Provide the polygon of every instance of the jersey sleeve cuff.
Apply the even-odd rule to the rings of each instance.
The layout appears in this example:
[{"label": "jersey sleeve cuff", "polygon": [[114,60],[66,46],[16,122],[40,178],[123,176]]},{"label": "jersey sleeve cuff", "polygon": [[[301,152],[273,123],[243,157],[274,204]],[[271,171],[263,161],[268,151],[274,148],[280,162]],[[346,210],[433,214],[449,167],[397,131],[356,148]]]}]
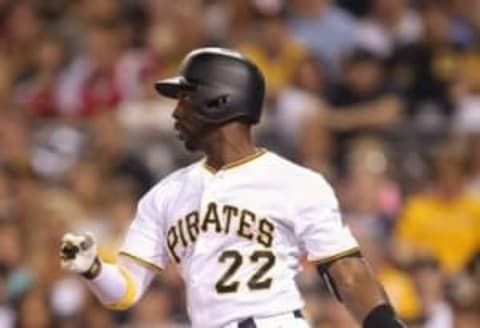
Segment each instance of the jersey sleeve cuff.
[{"label": "jersey sleeve cuff", "polygon": [[360,247],[356,246],[349,249],[345,250],[330,256],[322,257],[315,258],[315,257],[310,258],[309,256],[308,261],[310,262],[319,265],[324,265],[335,261],[342,258],[347,257],[353,254],[360,252]]},{"label": "jersey sleeve cuff", "polygon": [[123,250],[119,252],[119,256],[123,256],[131,259],[150,270],[155,271],[153,272],[159,273],[165,269],[161,266],[143,258],[130,252]]}]

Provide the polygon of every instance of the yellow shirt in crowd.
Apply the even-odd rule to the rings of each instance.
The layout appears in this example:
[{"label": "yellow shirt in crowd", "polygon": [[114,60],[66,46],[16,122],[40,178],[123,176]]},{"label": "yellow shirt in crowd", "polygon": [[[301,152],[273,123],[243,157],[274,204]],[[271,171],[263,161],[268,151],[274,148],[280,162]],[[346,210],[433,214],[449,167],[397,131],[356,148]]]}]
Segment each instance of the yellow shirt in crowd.
[{"label": "yellow shirt in crowd", "polygon": [[416,319],[420,315],[421,309],[420,301],[417,295],[415,285],[411,277],[406,273],[391,267],[386,267],[378,272],[378,277],[385,289],[387,294],[400,317],[406,321]]},{"label": "yellow shirt in crowd", "polygon": [[400,245],[412,246],[420,253],[426,253],[435,256],[439,261],[442,268],[449,273],[454,273],[462,269],[475,252],[480,249],[480,199],[465,194],[449,200],[432,195],[413,196],[407,203],[403,214],[399,221],[396,231],[396,238]]},{"label": "yellow shirt in crowd", "polygon": [[269,91],[274,93],[291,83],[293,79],[295,71],[302,61],[306,56],[307,52],[301,45],[292,40],[273,58],[268,55],[263,48],[256,44],[248,44],[241,47],[242,52],[256,64],[264,74]]}]

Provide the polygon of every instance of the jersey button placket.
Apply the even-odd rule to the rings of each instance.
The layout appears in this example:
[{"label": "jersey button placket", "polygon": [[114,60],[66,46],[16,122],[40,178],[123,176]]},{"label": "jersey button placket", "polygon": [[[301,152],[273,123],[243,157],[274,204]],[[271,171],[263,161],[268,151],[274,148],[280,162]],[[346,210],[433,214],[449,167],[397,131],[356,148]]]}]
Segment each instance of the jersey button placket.
[{"label": "jersey button placket", "polygon": [[212,201],[216,202],[217,201],[219,196],[220,196],[220,192],[223,179],[224,179],[225,171],[221,170],[214,175],[210,185],[210,194],[212,198],[211,202]]},{"label": "jersey button placket", "polygon": [[[208,209],[208,205],[213,202],[216,203],[218,194],[217,190],[218,188],[218,171],[217,174],[211,175],[206,177],[205,182],[203,194],[201,199],[200,208],[200,218],[204,218],[205,215]],[[197,249],[202,253],[208,246],[207,239],[199,238],[197,241]]]}]

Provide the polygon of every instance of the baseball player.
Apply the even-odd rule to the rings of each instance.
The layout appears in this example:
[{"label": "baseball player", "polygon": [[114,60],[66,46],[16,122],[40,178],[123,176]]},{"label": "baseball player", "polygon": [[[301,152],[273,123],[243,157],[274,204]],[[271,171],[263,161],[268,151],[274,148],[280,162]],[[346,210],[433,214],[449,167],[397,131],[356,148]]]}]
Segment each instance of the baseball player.
[{"label": "baseball player", "polygon": [[252,140],[251,127],[260,120],[265,87],[263,75],[254,64],[237,52],[219,48],[202,48],[193,51],[184,59],[179,76],[157,82],[154,87],[161,95],[179,99],[173,114],[178,135],[188,150],[205,152],[206,158],[176,171],[153,187],[139,202],[136,215],[130,227],[116,264],[106,264],[97,256],[95,238],[90,234],[65,234],[61,248],[61,264],[64,269],[81,274],[103,305],[113,309],[125,309],[135,304],[144,293],[156,272],[161,272],[171,262],[178,264],[186,286],[189,313],[193,327],[207,328],[290,327],[309,327],[302,314],[303,301],[294,281],[300,267],[300,257],[304,254],[317,265],[318,272],[359,323],[366,328],[387,328],[402,327],[382,288],[370,272],[354,238],[342,220],[335,195],[330,186],[320,174],[299,166],[267,150],[257,148]]}]

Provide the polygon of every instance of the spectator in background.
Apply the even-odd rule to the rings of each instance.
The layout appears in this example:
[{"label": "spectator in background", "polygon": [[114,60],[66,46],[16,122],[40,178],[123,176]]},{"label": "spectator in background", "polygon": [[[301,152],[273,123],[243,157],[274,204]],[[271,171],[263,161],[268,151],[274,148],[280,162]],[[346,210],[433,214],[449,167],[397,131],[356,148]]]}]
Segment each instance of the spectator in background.
[{"label": "spectator in background", "polygon": [[124,66],[127,54],[124,50],[126,38],[124,26],[122,21],[115,21],[111,23],[94,24],[87,27],[86,36],[86,51],[84,55],[75,59],[66,73],[59,90],[60,104],[61,108],[67,115],[83,117],[91,117],[102,111],[111,111],[121,102],[137,92],[137,75]]},{"label": "spectator in background", "polygon": [[167,137],[173,131],[172,124],[173,119],[168,109],[173,105],[171,100],[157,99],[155,91],[151,86],[156,79],[151,75],[151,72],[144,72],[141,82],[141,93],[139,99],[124,102],[118,108],[118,112],[117,117],[119,122],[133,140],[140,139],[144,141],[150,137]]},{"label": "spectator in background", "polygon": [[453,327],[458,328],[465,328],[476,327],[480,325],[480,290],[478,280],[478,271],[476,274],[477,276],[473,275],[473,272],[467,269],[464,273],[457,276],[452,280],[451,279],[449,288],[447,289],[454,316],[453,321]]},{"label": "spectator in background", "polygon": [[302,121],[300,123],[296,140],[296,155],[295,160],[307,167],[321,173],[331,182],[335,182],[337,177],[335,167],[333,164],[333,158],[334,148],[333,137],[331,131],[323,118],[324,114],[319,111],[323,108],[317,105],[316,112],[312,110],[312,112],[304,116]]},{"label": "spectator in background", "polygon": [[22,166],[18,165],[19,166],[7,166],[6,168],[12,182],[12,196],[14,200],[11,213],[15,219],[15,222],[18,222],[18,227],[23,231],[30,228],[28,224],[29,220],[34,220],[38,219],[38,215],[40,214],[41,200],[39,196],[44,187],[39,178],[31,168],[29,165]]},{"label": "spectator in background", "polygon": [[[231,16],[231,21],[228,33],[228,37],[232,40],[233,44],[241,44],[248,41],[255,33],[256,28],[255,23],[258,18],[257,13],[255,9],[255,4],[262,1],[255,1],[231,0],[230,5],[229,12]],[[277,3],[282,1],[271,1]],[[272,13],[270,10],[270,16]],[[278,10],[276,13],[278,14]]]},{"label": "spectator in background", "polygon": [[450,275],[457,273],[465,266],[467,262],[478,250],[480,243],[480,201],[466,191],[465,182],[465,155],[463,149],[455,142],[448,142],[436,149],[431,159],[432,181],[431,187],[424,192],[410,197],[407,201],[402,214],[399,219],[395,234],[397,245],[397,257],[404,263],[412,262],[419,256],[430,255],[438,260],[441,268]]},{"label": "spectator in background", "polygon": [[478,73],[480,69],[480,48],[468,48],[460,55],[454,69],[449,91],[449,95],[453,112],[453,128],[456,132],[464,135],[475,134],[480,132],[480,101],[480,76]]},{"label": "spectator in background", "polygon": [[[26,227],[23,228],[22,235],[27,245],[29,266],[35,275],[35,281],[37,286],[43,289],[48,290],[54,293],[59,283],[61,287],[64,276],[56,265],[52,261],[52,257],[56,256],[54,249],[59,232],[69,228],[74,224],[80,224],[74,220],[82,220],[78,206],[74,201],[70,194],[59,188],[55,189],[53,188],[45,189],[35,192],[35,196],[38,200],[37,211],[36,215],[29,215],[30,222],[26,223]],[[69,299],[73,302],[82,295],[79,294],[74,296],[70,295]],[[69,304],[64,303],[67,308]],[[75,288],[72,292],[76,293]]]},{"label": "spectator in background", "polygon": [[5,217],[9,214],[12,209],[14,200],[12,195],[13,187],[13,182],[8,174],[6,169],[0,166],[0,217]]},{"label": "spectator in background", "polygon": [[468,157],[467,171],[468,177],[467,187],[469,191],[475,196],[480,198],[480,130],[479,132],[470,134],[467,137],[467,146],[469,150]]},{"label": "spectator in background", "polygon": [[[475,253],[468,263],[465,270],[469,275],[473,281],[477,283],[480,282],[480,249],[479,251]],[[476,291],[480,293],[480,289]]]},{"label": "spectator in background", "polygon": [[471,305],[467,307],[463,307],[456,304],[454,306],[454,323],[453,327],[458,328],[465,328],[478,327],[480,324],[479,307],[478,305]]},{"label": "spectator in background", "polygon": [[48,35],[39,42],[37,51],[34,54],[33,62],[34,66],[33,74],[23,83],[18,86],[16,92],[16,102],[27,112],[37,117],[57,116],[59,114],[58,93],[59,85],[62,71],[65,67],[67,59],[67,51],[65,41],[60,37],[52,35]]},{"label": "spectator in background", "polygon": [[176,152],[172,151],[178,145],[176,140],[172,140],[172,124],[168,124],[172,119],[167,108],[170,102],[168,101],[158,100],[150,99],[152,100],[142,102],[125,104],[119,108],[119,113],[118,120],[122,127],[127,132],[127,137],[133,148],[135,148],[140,160],[144,163],[147,169],[156,177],[164,176],[173,169],[179,160],[184,157],[191,157],[192,155],[185,152]]},{"label": "spectator in background", "polygon": [[412,43],[416,41],[420,38],[422,28],[420,19],[415,11],[410,8],[410,4],[408,0],[374,0],[372,3],[369,16],[360,23],[356,32],[356,44],[373,52],[377,55],[383,58],[387,58],[392,55],[394,49],[400,46]]},{"label": "spectator in background", "polygon": [[53,317],[48,305],[49,305],[48,296],[43,289],[34,288],[24,294],[18,303],[17,308],[18,315],[16,325],[19,328],[50,328],[53,324]]},{"label": "spectator in background", "polygon": [[404,110],[403,102],[394,89],[387,81],[382,61],[378,56],[365,49],[357,48],[345,59],[343,70],[342,80],[333,87],[328,97],[331,108],[327,117],[327,121],[336,133],[337,149],[337,162],[342,168],[345,161],[344,157],[349,141],[365,133],[381,134],[387,131],[399,123],[402,118]]},{"label": "spectator in background", "polygon": [[44,20],[48,23],[50,28],[62,33],[68,41],[68,45],[74,55],[80,55],[85,44],[85,34],[89,26],[98,25],[108,25],[112,24],[116,21],[123,21],[125,30],[130,28],[130,21],[126,20],[128,15],[127,6],[128,0],[83,0],[79,1],[61,0],[47,0],[43,1],[33,0],[26,0],[36,2],[36,6],[43,15]]},{"label": "spectator in background", "polygon": [[6,18],[5,24],[5,28],[8,32],[4,40],[1,45],[3,52],[9,56],[11,68],[14,75],[14,81],[17,82],[22,80],[31,74],[33,66],[33,59],[37,49],[38,41],[44,31],[42,22],[33,4],[29,1],[16,1],[12,5],[9,13]]},{"label": "spectator in background", "polygon": [[[235,15],[241,15],[240,10],[235,10],[235,6],[242,5],[245,7],[248,6],[249,1],[235,1],[237,0],[228,1],[214,0],[210,1],[204,2],[203,11],[205,32],[210,42],[218,45],[236,43],[234,44],[242,43],[235,39],[234,25]],[[244,38],[246,35],[245,31],[241,31],[240,37]]]},{"label": "spectator in background", "polygon": [[126,2],[123,0],[84,0],[80,2],[81,9],[81,13],[83,17],[87,23],[100,24],[107,24],[122,17],[124,13],[121,11],[126,7],[123,5],[119,5],[119,2]]},{"label": "spectator in background", "polygon": [[391,72],[394,82],[406,92],[410,112],[419,125],[419,130],[434,133],[444,132],[446,127],[446,116],[451,114],[450,86],[456,72],[456,68],[461,61],[461,48],[452,39],[450,33],[450,25],[448,13],[447,1],[421,0],[418,6],[419,12],[422,22],[423,36],[418,42],[398,48],[391,61]]},{"label": "spectator in background", "polygon": [[49,292],[48,303],[54,318],[54,328],[61,328],[105,327],[106,328],[114,326],[114,319],[109,312],[98,307],[96,301],[87,294],[84,286],[78,277],[68,277],[64,276],[57,279],[54,285],[47,289]]},{"label": "spectator in background", "polygon": [[[142,162],[143,161],[151,172],[155,172],[155,176],[164,176],[170,172],[176,164],[179,157],[184,156],[192,156],[184,151],[180,152],[182,156],[177,156],[177,152],[171,151],[177,144],[178,140],[174,138],[172,118],[170,109],[173,105],[171,100],[167,98],[158,97],[152,85],[167,69],[162,65],[163,61],[159,59],[156,64],[145,68],[140,80],[141,87],[139,99],[124,102],[119,106],[115,119],[125,134],[125,138],[136,152]],[[156,25],[155,30],[162,27],[160,25]],[[168,57],[164,58],[168,62]],[[150,56],[147,52],[147,58]],[[158,76],[156,72],[160,72]]]},{"label": "spectator in background", "polygon": [[11,96],[14,84],[14,75],[13,68],[10,63],[7,57],[0,54],[0,118],[2,121],[6,111],[11,110],[13,100]]},{"label": "spectator in background", "polygon": [[361,17],[359,18],[366,16],[369,10],[371,5],[371,1],[369,0],[337,0],[336,2],[340,7],[344,8],[348,11],[355,15],[357,17]]},{"label": "spectator in background", "polygon": [[258,31],[255,39],[240,46],[240,48],[245,55],[257,64],[264,74],[266,79],[267,91],[267,97],[273,98],[285,87],[292,82],[295,68],[300,64],[307,54],[307,50],[295,40],[286,27],[284,17],[280,14],[269,16],[263,16],[258,19]]},{"label": "spectator in background", "polygon": [[326,72],[326,68],[323,62],[318,61],[313,54],[310,54],[303,59],[296,68],[293,80],[293,87],[303,90],[317,96],[324,97],[327,89],[329,81]]},{"label": "spectator in background", "polygon": [[454,41],[459,44],[465,47],[475,47],[477,42],[478,34],[480,30],[480,5],[478,1],[464,0],[451,0],[450,5],[451,19],[452,23],[451,28],[451,34]]},{"label": "spectator in background", "polygon": [[30,121],[23,114],[16,112],[11,111],[2,113],[2,124],[0,124],[0,161],[2,164],[19,171],[29,170],[30,162],[31,157],[30,153],[31,131],[29,131]]},{"label": "spectator in background", "polygon": [[26,265],[26,260],[27,260],[23,243],[21,237],[21,232],[16,223],[4,218],[0,225],[0,266],[5,278],[5,299],[10,302],[18,300],[32,285],[33,281],[33,277],[32,273]]},{"label": "spectator in background", "polygon": [[386,143],[379,138],[368,136],[363,136],[352,141],[347,148],[346,171],[337,185],[345,216],[353,226],[357,226],[360,230],[369,230],[388,238],[394,219],[398,213],[402,202],[400,187],[391,174],[394,167]]},{"label": "spectator in background", "polygon": [[180,42],[177,46],[179,58],[184,55],[192,49],[206,44],[210,41],[206,33],[206,28],[203,17],[202,1],[196,0],[182,0],[173,2],[176,4],[174,14],[174,20],[177,24],[176,28]]},{"label": "spectator in background", "polygon": [[101,197],[101,188],[107,181],[107,177],[100,167],[93,162],[86,159],[82,159],[72,166],[66,176],[66,184],[73,200],[75,211],[70,214],[74,216],[70,226],[77,231],[85,231],[100,232],[105,236],[109,230],[108,223],[104,218],[104,214],[102,210],[102,205],[100,201]]},{"label": "spectator in background", "polygon": [[15,312],[8,303],[7,301],[6,284],[7,286],[6,277],[6,273],[4,269],[0,267],[0,327],[13,327],[15,319]]},{"label": "spectator in background", "polygon": [[131,217],[135,214],[136,184],[127,178],[119,178],[106,184],[100,191],[100,196],[106,223],[108,226],[108,231],[106,231],[99,243],[98,251],[102,259],[108,262],[114,263],[117,259],[117,254],[121,247],[123,240],[121,236],[124,236],[131,222]]},{"label": "spectator in background", "polygon": [[179,62],[188,51],[201,45],[208,43],[208,39],[203,12],[203,1],[197,0],[179,0],[171,2],[167,1],[147,0],[144,6],[144,12],[146,17],[146,21],[151,25],[158,24],[165,22],[169,25],[173,24],[173,30],[175,34],[174,41],[176,45],[172,48],[175,52],[175,61],[172,67],[176,67]]},{"label": "spectator in background", "polygon": [[[326,81],[323,66],[317,62],[313,55],[308,55],[299,62],[298,66],[294,70],[292,81],[279,92],[274,102],[270,103],[267,107],[265,118],[261,124],[261,129],[269,129],[268,133],[274,136],[276,142],[268,143],[268,147],[290,158],[302,161],[309,161],[314,159],[305,153],[306,149],[299,149],[299,147],[310,147],[310,142],[315,143],[326,141],[328,143],[330,138],[328,128],[322,117],[326,107],[323,99]],[[321,162],[327,159],[323,155],[330,156],[323,153]],[[314,136],[317,128],[319,129],[317,137]],[[308,140],[302,140],[305,136]],[[322,140],[323,136],[327,139]],[[307,131],[304,131],[304,126]]]},{"label": "spectator in background", "polygon": [[154,22],[147,27],[145,42],[145,47],[143,52],[142,65],[141,77],[145,78],[148,77],[157,79],[167,75],[177,65],[179,60],[178,55],[178,44],[180,40],[178,33],[178,23],[176,22],[170,17],[158,22]]},{"label": "spectator in background", "polygon": [[116,178],[126,177],[131,179],[136,184],[137,188],[136,194],[139,196],[149,189],[155,180],[148,168],[138,155],[130,150],[126,134],[112,113],[104,113],[96,117],[91,126],[91,157],[99,164],[95,165],[103,177]]},{"label": "spectator in background", "polygon": [[452,310],[447,302],[445,290],[447,282],[445,276],[436,260],[432,258],[423,258],[415,261],[411,268],[416,285],[422,309],[417,318],[416,323],[425,328],[453,328],[453,315]]},{"label": "spectator in background", "polygon": [[145,47],[136,53],[136,60],[139,66],[139,88],[138,97],[122,102],[118,109],[118,121],[125,129],[128,136],[129,140],[140,140],[145,141],[149,138],[154,136],[157,138],[165,135],[173,131],[171,114],[168,110],[172,105],[171,101],[159,98],[152,86],[155,81],[171,72],[173,65],[178,66],[177,50],[179,41],[177,25],[171,17],[158,22],[154,22],[148,26],[145,39]]},{"label": "spectator in background", "polygon": [[355,39],[356,22],[352,16],[342,9],[336,6],[333,0],[300,0],[292,2],[292,6],[293,16],[290,22],[290,27],[293,34],[299,41],[313,53],[317,56],[318,60],[324,62],[329,71],[329,76],[338,77],[340,60],[344,54],[353,48]]}]

